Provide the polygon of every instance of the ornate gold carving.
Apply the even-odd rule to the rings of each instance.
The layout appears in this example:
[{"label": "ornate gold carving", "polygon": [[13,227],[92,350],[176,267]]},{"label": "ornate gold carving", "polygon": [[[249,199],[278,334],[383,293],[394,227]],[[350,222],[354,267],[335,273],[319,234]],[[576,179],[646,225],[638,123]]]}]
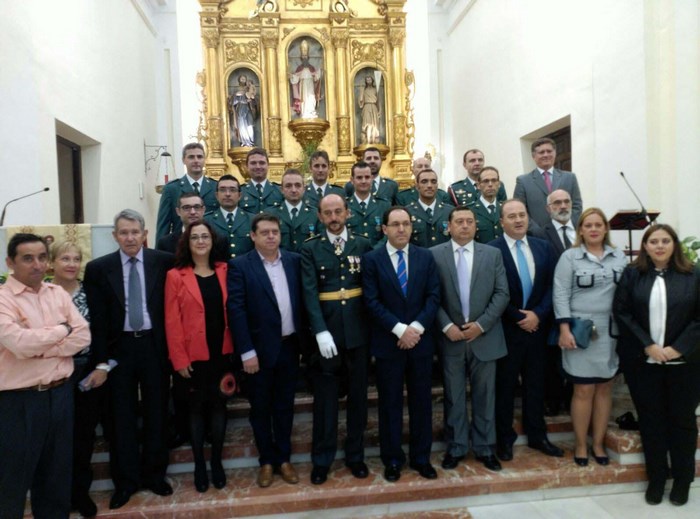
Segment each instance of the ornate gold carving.
[{"label": "ornate gold carving", "polygon": [[384,65],[384,43],[382,40],[378,40],[373,43],[363,43],[357,40],[353,40],[351,44],[352,54],[352,65],[354,66],[359,62],[369,62]]},{"label": "ornate gold carving", "polygon": [[282,29],[283,33],[282,40],[287,39],[285,38],[297,28],[293,26],[291,27],[285,27]]},{"label": "ornate gold carving", "polygon": [[350,129],[350,116],[340,116],[336,118],[337,126],[337,145],[339,154],[348,154],[351,148]]},{"label": "ornate gold carving", "polygon": [[[262,4],[257,6],[254,10],[250,12],[249,17],[251,19],[257,16],[261,13],[272,13],[279,12],[279,7],[276,0],[263,0]],[[257,3],[260,4],[260,2]]]},{"label": "ornate gold carving", "polygon": [[207,149],[208,148],[207,127],[206,116],[208,109],[208,104],[206,90],[206,73],[204,69],[196,74],[196,83],[201,89],[201,108],[199,112],[197,132],[195,136],[189,136],[189,138],[196,137],[197,142],[204,142]]},{"label": "ornate gold carving", "polygon": [[220,115],[209,117],[208,123],[209,129],[208,135],[209,137],[209,156],[220,156],[223,152],[222,125],[222,119]]},{"label": "ornate gold carving", "polygon": [[202,37],[207,48],[214,49],[218,47],[219,41],[219,33],[218,29],[214,28],[208,28],[202,30]]},{"label": "ornate gold carving", "polygon": [[406,87],[405,106],[405,111],[407,115],[407,154],[412,157],[415,143],[415,135],[414,110],[412,106],[412,102],[415,95],[415,79],[413,71],[405,70],[404,81]]},{"label": "ornate gold carving", "polygon": [[271,154],[277,156],[281,155],[281,119],[278,117],[268,117],[269,138],[268,139],[269,150]]},{"label": "ornate gold carving", "polygon": [[256,40],[252,40],[248,42],[236,42],[227,38],[224,42],[226,63],[235,62],[248,61],[252,63],[258,63],[259,59],[259,42]]},{"label": "ornate gold carving", "polygon": [[266,29],[262,31],[262,38],[263,44],[265,48],[277,48],[278,44],[279,35],[277,30],[273,29]]},{"label": "ornate gold carving", "polygon": [[377,11],[380,16],[382,16],[386,15],[387,11],[387,7],[386,0],[371,0],[378,6]]},{"label": "ornate gold carving", "polygon": [[296,139],[303,148],[306,148],[313,144],[316,146],[321,142],[330,125],[328,121],[320,119],[297,119],[289,122],[288,127],[292,132]]},{"label": "ornate gold carving", "polygon": [[396,48],[402,46],[405,39],[405,29],[397,29],[391,28],[389,32],[389,41],[392,48]]},{"label": "ornate gold carving", "polygon": [[217,180],[222,176],[227,173],[225,166],[218,166],[208,165],[206,168],[206,173],[208,177]]},{"label": "ornate gold carving", "polygon": [[221,31],[234,32],[255,32],[259,30],[259,25],[250,23],[246,24],[240,23],[224,23],[220,25]]},{"label": "ornate gold carving", "polygon": [[321,38],[321,40],[327,43],[330,39],[329,33],[327,28],[316,28],[316,31],[320,34]]},{"label": "ornate gold carving", "polygon": [[352,27],[357,31],[368,32],[384,31],[386,29],[386,25],[378,23],[352,23]]},{"label": "ornate gold carving", "polygon": [[394,150],[395,154],[405,152],[406,126],[406,119],[405,115],[401,114],[395,114],[393,118],[393,124]]},{"label": "ornate gold carving", "polygon": [[330,9],[332,13],[336,13],[343,14],[349,13],[353,17],[357,17],[357,12],[349,8],[347,0],[331,0]]},{"label": "ornate gold carving", "polygon": [[307,7],[315,2],[315,0],[292,0],[293,4],[302,8],[306,8]]},{"label": "ornate gold carving", "polygon": [[331,37],[333,45],[336,49],[339,48],[346,48],[348,43],[349,34],[348,30],[343,28],[344,29],[333,29],[331,33]]}]

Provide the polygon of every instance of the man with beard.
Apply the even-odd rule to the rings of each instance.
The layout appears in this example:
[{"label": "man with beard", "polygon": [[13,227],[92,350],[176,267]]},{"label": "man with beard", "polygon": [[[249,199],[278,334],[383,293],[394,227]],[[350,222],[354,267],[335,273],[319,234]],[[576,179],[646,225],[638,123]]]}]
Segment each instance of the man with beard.
[{"label": "man with beard", "polygon": [[369,338],[368,317],[362,297],[360,256],[372,249],[368,239],[350,234],[345,224],[349,216],[348,204],[340,195],[332,194],[321,199],[317,215],[325,227],[325,232],[307,241],[302,248],[302,266],[303,294],[312,330],[316,337],[318,351],[311,355],[310,365],[313,375],[314,398],[313,417],[313,438],[311,483],[323,484],[336,454],[339,387],[342,378],[348,384],[347,407],[347,432],[345,444],[345,463],[355,478],[367,478],[368,470],[364,462],[363,434],[367,424],[367,375]]}]

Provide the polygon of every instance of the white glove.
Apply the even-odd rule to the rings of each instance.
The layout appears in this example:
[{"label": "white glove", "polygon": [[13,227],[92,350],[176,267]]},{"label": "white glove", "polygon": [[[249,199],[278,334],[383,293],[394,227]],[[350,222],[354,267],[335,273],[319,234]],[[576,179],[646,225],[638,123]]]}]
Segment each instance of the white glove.
[{"label": "white glove", "polygon": [[319,350],[323,358],[329,359],[337,355],[337,349],[332,336],[329,331],[324,331],[316,334],[316,339],[318,344]]}]

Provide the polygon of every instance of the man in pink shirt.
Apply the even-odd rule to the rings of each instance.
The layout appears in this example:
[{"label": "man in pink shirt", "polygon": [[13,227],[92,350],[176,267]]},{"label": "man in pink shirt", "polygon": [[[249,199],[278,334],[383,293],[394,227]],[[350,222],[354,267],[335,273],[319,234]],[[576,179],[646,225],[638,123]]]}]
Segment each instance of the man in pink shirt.
[{"label": "man in pink shirt", "polygon": [[13,236],[8,245],[6,264],[12,273],[0,290],[0,418],[0,514],[4,517],[23,517],[27,491],[31,488],[31,506],[34,517],[69,517],[71,501],[72,433],[73,423],[73,389],[68,380],[73,371],[73,356],[91,343],[88,324],[78,311],[67,292],[60,287],[42,282],[48,266],[47,246],[40,236],[20,233]]}]

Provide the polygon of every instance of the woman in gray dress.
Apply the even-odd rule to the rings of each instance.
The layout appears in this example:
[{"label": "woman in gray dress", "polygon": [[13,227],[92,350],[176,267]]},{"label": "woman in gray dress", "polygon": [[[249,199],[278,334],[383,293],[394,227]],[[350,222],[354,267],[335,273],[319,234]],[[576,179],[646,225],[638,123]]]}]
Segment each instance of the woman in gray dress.
[{"label": "woman in gray dress", "polygon": [[[571,405],[571,416],[576,440],[574,460],[580,467],[588,464],[587,438],[589,428],[592,424],[592,454],[597,463],[607,466],[609,459],[603,445],[612,405],[612,381],[618,370],[618,359],[615,349],[615,341],[609,332],[612,321],[612,303],[616,286],[627,263],[624,253],[611,245],[609,237],[610,227],[604,212],[597,208],[589,208],[582,213],[577,225],[577,237],[573,247],[562,254],[555,270],[553,297],[555,316],[560,333],[558,346],[562,349],[562,362],[564,371],[573,384],[574,390]],[[571,330],[571,323],[575,318],[593,321],[595,327],[588,348],[578,348]]]}]

